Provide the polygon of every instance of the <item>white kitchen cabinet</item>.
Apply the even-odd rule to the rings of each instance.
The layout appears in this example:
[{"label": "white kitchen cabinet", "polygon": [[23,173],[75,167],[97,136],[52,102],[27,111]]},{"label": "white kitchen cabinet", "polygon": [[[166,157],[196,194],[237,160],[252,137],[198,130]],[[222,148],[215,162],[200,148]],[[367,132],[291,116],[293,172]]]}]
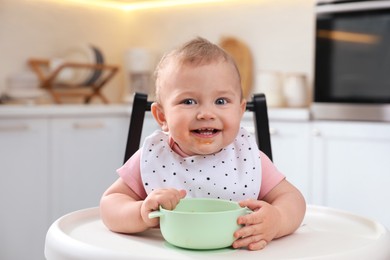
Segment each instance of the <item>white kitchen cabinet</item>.
[{"label": "white kitchen cabinet", "polygon": [[308,137],[310,133],[310,125],[308,121],[297,122],[281,121],[271,121],[270,125],[271,143],[273,155],[273,161],[276,166],[282,173],[286,175],[286,179],[299,189],[305,197],[307,203],[311,202],[310,186],[311,176],[309,167],[310,155],[310,143]]},{"label": "white kitchen cabinet", "polygon": [[[47,229],[55,219],[69,212],[83,208],[97,206],[102,193],[117,177],[115,170],[122,165],[130,117],[127,107],[112,108],[111,106],[96,108],[91,106],[69,107],[54,106],[49,108],[41,107],[4,112],[0,110],[0,157],[2,167],[0,181],[0,201],[2,208],[0,219],[1,234],[0,259],[43,259],[44,240]],[[288,180],[301,190],[308,203],[324,205],[347,210],[376,219],[390,227],[390,211],[385,200],[390,197],[390,159],[390,123],[310,121],[304,117],[288,114],[289,120],[283,119],[283,111],[269,112],[272,151],[275,165],[286,175]],[[159,128],[150,113],[146,113],[142,139]],[[250,131],[254,132],[252,113],[245,113],[242,125]]]},{"label": "white kitchen cabinet", "polygon": [[[50,120],[51,138],[51,159],[50,170],[52,177],[51,193],[53,202],[51,219],[52,221],[65,214],[80,209],[97,206],[103,193],[118,177],[115,170],[120,167],[123,163],[130,119],[129,115],[125,114],[121,116],[95,116],[67,117],[65,118],[57,117]],[[147,113],[145,119],[141,141],[148,135],[158,128],[150,113]]]},{"label": "white kitchen cabinet", "polygon": [[346,122],[312,122],[312,150],[311,171],[313,180],[312,189],[314,203],[329,206],[346,210],[365,216],[376,219],[390,228],[390,209],[387,201],[390,196],[390,162],[389,158],[390,152],[390,123]]},{"label": "white kitchen cabinet", "polygon": [[161,128],[155,120],[150,112],[149,112],[145,114],[145,117],[142,132],[140,144],[141,147],[145,138],[150,135],[155,131],[157,130],[161,130]]},{"label": "white kitchen cabinet", "polygon": [[1,207],[0,222],[0,259],[27,259],[40,260],[44,259],[44,247],[46,232],[56,218],[71,211],[87,207],[97,206],[102,193],[117,177],[115,169],[122,165],[130,115],[126,107],[61,106],[39,107],[20,107],[12,106],[0,108],[0,158],[2,167],[0,181],[0,203]]},{"label": "white kitchen cabinet", "polygon": [[1,164],[0,187],[0,203],[1,207],[0,220],[0,259],[13,259],[17,260],[32,259],[44,259],[43,251],[46,232],[49,227],[48,215],[49,209],[49,192],[48,190],[50,178],[48,168],[48,122],[44,119],[0,119],[0,152]]},{"label": "white kitchen cabinet", "polygon": [[52,199],[52,221],[65,214],[80,209],[91,207],[98,206],[101,195],[118,177],[115,170],[122,165],[124,154],[129,122],[129,117],[121,116],[92,116],[88,117],[55,118],[50,120],[51,128],[51,162],[50,169],[52,181],[51,189]]},{"label": "white kitchen cabinet", "polygon": [[[308,136],[310,136],[310,125],[308,120],[294,121],[270,120],[269,124],[271,139],[271,145],[274,165],[286,176],[287,180],[299,189],[305,197],[306,201],[310,203],[310,171],[309,167],[310,145]],[[253,114],[252,112],[247,112],[244,117],[241,124],[244,127],[253,134],[255,133]]]},{"label": "white kitchen cabinet", "polygon": [[[0,111],[0,154],[1,158],[0,197],[1,212],[0,217],[0,259],[28,259],[39,260],[44,259],[44,245],[46,233],[50,225],[60,216],[79,209],[98,206],[101,195],[118,177],[115,170],[123,164],[124,154],[130,119],[130,114],[126,106],[104,106],[100,107],[84,106],[15,107],[2,107]],[[158,128],[150,113],[146,114],[142,139]]]}]

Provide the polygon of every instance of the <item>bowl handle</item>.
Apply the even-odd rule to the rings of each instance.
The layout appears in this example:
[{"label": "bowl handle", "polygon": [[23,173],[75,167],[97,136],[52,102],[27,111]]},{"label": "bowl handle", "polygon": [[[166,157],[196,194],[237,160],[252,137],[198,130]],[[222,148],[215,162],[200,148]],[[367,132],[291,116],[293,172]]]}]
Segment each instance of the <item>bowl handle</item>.
[{"label": "bowl handle", "polygon": [[152,211],[154,212],[150,212],[148,215],[148,216],[150,219],[153,218],[160,217],[164,215],[165,214],[160,211]]}]

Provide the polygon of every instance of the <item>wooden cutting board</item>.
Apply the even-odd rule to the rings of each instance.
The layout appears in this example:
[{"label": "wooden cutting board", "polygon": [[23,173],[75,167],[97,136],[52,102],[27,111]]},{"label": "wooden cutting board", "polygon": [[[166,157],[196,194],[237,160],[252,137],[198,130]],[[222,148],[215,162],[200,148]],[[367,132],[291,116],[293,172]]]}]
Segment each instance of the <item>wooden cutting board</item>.
[{"label": "wooden cutting board", "polygon": [[241,75],[241,81],[243,92],[245,98],[249,99],[252,93],[253,81],[253,60],[251,52],[248,46],[242,41],[234,37],[222,37],[220,41],[219,46],[231,55],[235,61],[238,67],[239,71]]}]

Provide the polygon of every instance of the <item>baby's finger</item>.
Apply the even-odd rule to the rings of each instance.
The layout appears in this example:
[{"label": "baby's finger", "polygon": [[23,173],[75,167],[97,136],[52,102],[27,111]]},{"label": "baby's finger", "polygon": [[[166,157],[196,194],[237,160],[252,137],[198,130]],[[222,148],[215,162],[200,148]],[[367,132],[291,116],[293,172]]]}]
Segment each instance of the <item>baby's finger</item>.
[{"label": "baby's finger", "polygon": [[233,234],[235,238],[241,238],[250,237],[254,235],[260,235],[262,234],[260,229],[258,228],[261,226],[257,225],[246,225],[234,232],[234,234]]},{"label": "baby's finger", "polygon": [[161,207],[167,210],[173,210],[175,208],[179,201],[179,199],[175,197],[174,197],[172,198],[171,198],[161,201],[160,204]]},{"label": "baby's finger", "polygon": [[252,243],[247,246],[248,249],[253,251],[257,250],[261,250],[265,248],[267,244],[268,244],[266,240],[260,240],[260,241]]},{"label": "baby's finger", "polygon": [[248,250],[250,245],[253,245],[253,248],[256,248],[260,245],[256,244],[263,240],[261,235],[255,235],[253,236],[249,236],[240,238],[240,239],[235,240],[232,246],[234,247],[232,248],[237,248],[248,247]]},{"label": "baby's finger", "polygon": [[164,209],[168,210],[172,210],[174,207],[172,202],[170,201],[172,200],[168,200],[166,201],[162,201],[160,202],[160,206]]},{"label": "baby's finger", "polygon": [[173,189],[168,192],[171,192],[171,195],[164,198],[164,200],[160,201],[160,205],[165,209],[169,210],[173,210],[179,202],[180,200],[186,196],[186,191],[184,190],[175,190]]},{"label": "baby's finger", "polygon": [[261,215],[255,212],[252,213],[238,217],[237,222],[240,225],[248,225],[259,224],[263,222]]},{"label": "baby's finger", "polygon": [[263,206],[266,202],[252,199],[250,199],[248,200],[240,201],[239,204],[242,207],[247,207],[252,210],[254,211],[257,210]]},{"label": "baby's finger", "polygon": [[184,199],[182,198],[186,197],[186,190],[179,190],[179,199]]}]

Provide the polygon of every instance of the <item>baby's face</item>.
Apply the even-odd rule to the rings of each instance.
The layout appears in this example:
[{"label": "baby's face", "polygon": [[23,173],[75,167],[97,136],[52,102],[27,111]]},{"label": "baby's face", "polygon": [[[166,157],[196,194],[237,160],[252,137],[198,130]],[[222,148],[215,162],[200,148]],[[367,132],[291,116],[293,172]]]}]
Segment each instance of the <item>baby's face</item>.
[{"label": "baby's face", "polygon": [[239,130],[241,118],[245,110],[246,102],[241,96],[241,88],[237,72],[232,64],[225,62],[214,62],[214,63],[197,66],[186,65],[178,66],[174,63],[167,66],[160,78],[161,88],[160,87],[161,112],[160,123],[164,131],[169,131],[173,139],[186,154],[191,155],[216,153],[229,144],[233,142]]}]

